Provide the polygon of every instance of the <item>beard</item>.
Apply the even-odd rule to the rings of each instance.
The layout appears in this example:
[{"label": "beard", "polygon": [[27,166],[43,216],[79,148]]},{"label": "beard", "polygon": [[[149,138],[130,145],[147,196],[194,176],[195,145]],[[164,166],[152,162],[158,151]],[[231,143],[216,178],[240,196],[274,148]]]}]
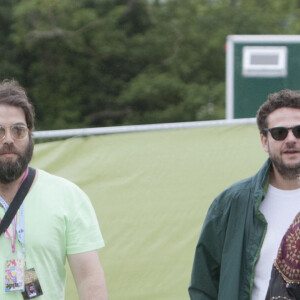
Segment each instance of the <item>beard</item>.
[{"label": "beard", "polygon": [[293,180],[299,178],[300,176],[300,162],[296,163],[292,165],[285,164],[281,158],[279,156],[273,155],[270,152],[270,159],[273,164],[273,165],[277,170],[281,176],[285,179],[289,180]]},{"label": "beard", "polygon": [[0,161],[0,183],[7,184],[12,182],[19,178],[25,171],[28,165],[32,158],[34,145],[33,140],[31,135],[29,135],[29,139],[28,143],[26,147],[23,152],[19,150],[12,144],[6,144],[0,149],[0,153],[7,153],[12,152],[17,154],[17,158],[15,161],[8,159],[5,161]]}]

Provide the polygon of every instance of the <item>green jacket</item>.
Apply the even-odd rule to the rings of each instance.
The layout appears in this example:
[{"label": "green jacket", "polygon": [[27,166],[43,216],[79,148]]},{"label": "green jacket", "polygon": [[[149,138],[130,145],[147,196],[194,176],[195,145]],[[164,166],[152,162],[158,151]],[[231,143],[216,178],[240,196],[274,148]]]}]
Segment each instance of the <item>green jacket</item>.
[{"label": "green jacket", "polygon": [[265,218],[259,210],[259,206],[265,195],[264,188],[267,185],[271,163],[269,159],[267,161],[255,176],[236,183],[221,193],[214,201],[208,211],[196,249],[189,292],[191,300],[217,299],[222,300],[247,300],[251,299],[255,265],[266,233],[267,225]]}]

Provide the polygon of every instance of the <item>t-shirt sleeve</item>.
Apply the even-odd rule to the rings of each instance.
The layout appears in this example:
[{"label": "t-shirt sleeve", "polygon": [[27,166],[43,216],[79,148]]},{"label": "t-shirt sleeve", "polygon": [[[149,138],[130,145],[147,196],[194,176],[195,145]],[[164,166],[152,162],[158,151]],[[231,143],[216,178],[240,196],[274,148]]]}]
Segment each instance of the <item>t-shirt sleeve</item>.
[{"label": "t-shirt sleeve", "polygon": [[72,203],[73,201],[72,209],[69,210],[70,214],[68,218],[66,230],[67,230],[66,235],[67,236],[66,241],[67,244],[66,247],[67,254],[76,254],[94,250],[104,247],[105,244],[102,236],[97,218],[95,211],[89,198],[83,191],[76,187],[72,194]]}]

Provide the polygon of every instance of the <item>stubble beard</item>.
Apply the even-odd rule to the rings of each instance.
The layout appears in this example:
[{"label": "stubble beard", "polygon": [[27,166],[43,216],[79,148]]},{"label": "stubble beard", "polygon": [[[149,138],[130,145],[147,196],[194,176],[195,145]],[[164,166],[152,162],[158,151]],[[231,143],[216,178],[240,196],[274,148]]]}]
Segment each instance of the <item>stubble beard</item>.
[{"label": "stubble beard", "polygon": [[13,144],[5,145],[0,150],[0,155],[2,151],[3,152],[13,152],[17,154],[17,156],[16,160],[11,160],[9,159],[5,161],[0,161],[0,182],[4,184],[7,184],[12,182],[19,178],[25,171],[28,165],[32,158],[34,145],[32,137],[29,134],[29,138],[28,143],[24,151],[20,152]]},{"label": "stubble beard", "polygon": [[296,179],[300,177],[300,162],[293,164],[285,164],[281,158],[279,156],[273,155],[270,152],[270,159],[274,166],[282,177],[283,178],[288,180],[292,180]]}]

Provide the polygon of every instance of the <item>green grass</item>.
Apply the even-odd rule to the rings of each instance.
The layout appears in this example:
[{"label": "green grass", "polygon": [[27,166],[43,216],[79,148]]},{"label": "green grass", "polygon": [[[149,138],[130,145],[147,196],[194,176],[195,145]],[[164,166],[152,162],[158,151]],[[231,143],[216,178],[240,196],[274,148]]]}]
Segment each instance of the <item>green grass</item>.
[{"label": "green grass", "polygon": [[[259,135],[255,125],[240,125],[203,128],[120,134],[70,139],[63,141],[45,143],[36,145],[35,154],[32,166],[40,168],[69,179],[77,184],[90,196],[96,211],[104,238],[107,246],[99,251],[100,258],[105,271],[110,300],[180,300],[189,299],[187,290],[189,282],[195,248],[206,212],[213,199],[225,188],[237,180],[250,176],[258,170],[267,157],[261,148]],[[66,295],[67,300],[78,300],[74,284],[68,269],[68,277]]]}]

